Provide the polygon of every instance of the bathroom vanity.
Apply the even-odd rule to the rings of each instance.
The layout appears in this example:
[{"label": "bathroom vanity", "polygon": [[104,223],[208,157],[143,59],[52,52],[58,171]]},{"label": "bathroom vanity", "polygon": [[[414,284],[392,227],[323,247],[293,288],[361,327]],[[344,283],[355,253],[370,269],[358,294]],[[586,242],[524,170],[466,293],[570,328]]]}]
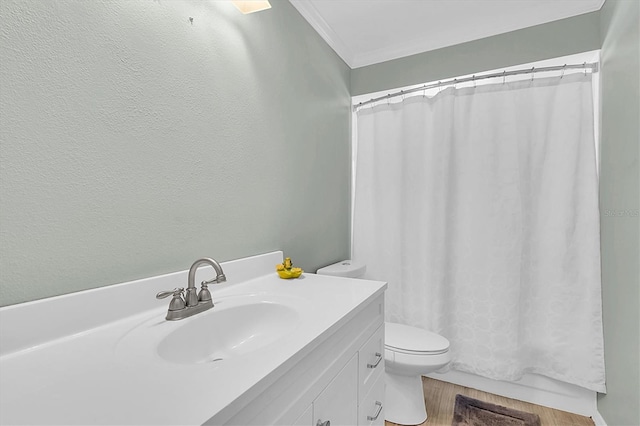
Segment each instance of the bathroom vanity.
[{"label": "bathroom vanity", "polygon": [[[228,262],[222,264],[228,282],[210,287],[215,307],[179,321],[166,321],[168,302],[155,300],[155,293],[186,285],[187,271],[6,307],[0,309],[0,424],[241,424],[336,425],[384,424],[383,306],[386,283],[306,274],[295,280],[281,280],[273,269],[282,259],[281,251]],[[200,268],[195,278],[197,283],[215,276],[211,268]]]}]

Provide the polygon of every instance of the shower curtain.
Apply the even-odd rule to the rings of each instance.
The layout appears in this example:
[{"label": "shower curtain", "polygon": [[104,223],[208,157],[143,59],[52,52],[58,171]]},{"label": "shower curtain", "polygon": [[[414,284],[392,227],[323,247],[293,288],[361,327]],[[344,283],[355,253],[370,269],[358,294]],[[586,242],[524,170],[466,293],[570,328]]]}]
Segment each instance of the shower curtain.
[{"label": "shower curtain", "polygon": [[388,281],[386,320],[426,328],[450,339],[452,358],[449,368],[499,380],[518,380],[525,373],[535,373],[605,393],[600,274],[598,183],[594,141],[591,74],[579,74],[458,89],[451,87],[431,98],[417,95],[401,102],[360,109],[357,118],[357,144],[353,223],[353,259],[367,263],[367,278]]}]

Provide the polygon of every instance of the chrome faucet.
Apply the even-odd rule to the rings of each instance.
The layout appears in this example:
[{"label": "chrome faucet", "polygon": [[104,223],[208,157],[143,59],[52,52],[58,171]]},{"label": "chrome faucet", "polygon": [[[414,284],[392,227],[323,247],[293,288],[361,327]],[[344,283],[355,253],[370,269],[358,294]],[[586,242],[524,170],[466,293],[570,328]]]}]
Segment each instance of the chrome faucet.
[{"label": "chrome faucet", "polygon": [[[178,320],[186,318],[207,310],[214,306],[210,292],[208,289],[208,284],[226,282],[226,277],[219,263],[215,260],[211,258],[201,258],[194,262],[189,270],[188,277],[188,285],[185,295],[184,288],[177,288],[173,290],[159,292],[156,296],[157,300],[173,295],[166,317],[167,320]],[[195,286],[195,275],[198,267],[206,264],[212,266],[216,273],[216,277],[210,280],[201,281],[201,288],[199,294]]]}]

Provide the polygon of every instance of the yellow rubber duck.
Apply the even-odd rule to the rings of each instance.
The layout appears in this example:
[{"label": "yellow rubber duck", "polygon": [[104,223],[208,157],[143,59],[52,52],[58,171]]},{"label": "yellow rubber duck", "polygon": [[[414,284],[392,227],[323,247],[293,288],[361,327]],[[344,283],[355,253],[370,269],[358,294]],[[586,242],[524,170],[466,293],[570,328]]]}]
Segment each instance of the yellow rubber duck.
[{"label": "yellow rubber duck", "polygon": [[300,268],[293,266],[291,259],[287,257],[282,264],[276,265],[276,270],[280,278],[287,279],[298,278],[304,271]]}]

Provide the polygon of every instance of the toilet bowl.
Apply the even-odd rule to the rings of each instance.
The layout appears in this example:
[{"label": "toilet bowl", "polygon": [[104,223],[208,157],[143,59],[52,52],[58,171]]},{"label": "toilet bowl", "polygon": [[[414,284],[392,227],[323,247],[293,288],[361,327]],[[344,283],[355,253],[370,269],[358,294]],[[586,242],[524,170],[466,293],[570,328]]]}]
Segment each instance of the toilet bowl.
[{"label": "toilet bowl", "polygon": [[[432,332],[419,328],[401,324],[385,322],[385,381],[386,385],[384,406],[385,412],[385,420],[402,425],[415,425],[423,423],[427,418],[421,376],[437,370],[445,366],[450,362],[449,341],[444,337]],[[316,274],[356,278],[362,276],[366,270],[365,266],[349,260],[345,260],[318,270]]]},{"label": "toilet bowl", "polygon": [[449,340],[435,333],[419,328],[400,324],[385,322],[385,375],[386,383],[385,400],[385,419],[391,422],[406,425],[415,425],[423,423],[427,417],[421,376],[436,371],[450,363]]}]

